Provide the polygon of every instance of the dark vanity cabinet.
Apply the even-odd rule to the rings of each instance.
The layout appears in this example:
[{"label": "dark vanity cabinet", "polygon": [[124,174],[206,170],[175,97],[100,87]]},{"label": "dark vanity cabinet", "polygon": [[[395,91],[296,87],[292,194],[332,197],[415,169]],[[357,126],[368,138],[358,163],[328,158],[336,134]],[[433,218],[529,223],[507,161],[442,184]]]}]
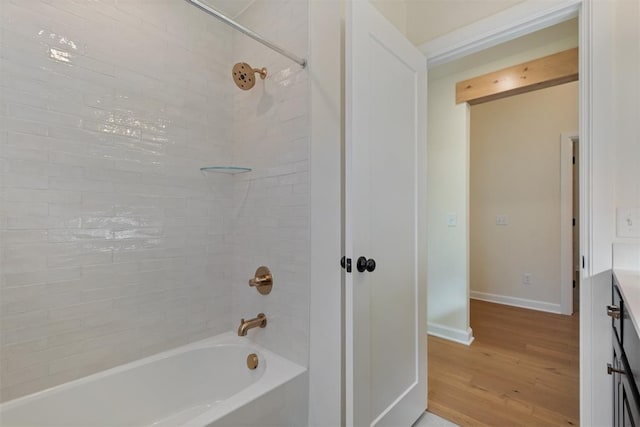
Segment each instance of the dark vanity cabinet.
[{"label": "dark vanity cabinet", "polygon": [[630,316],[632,314],[626,309],[624,299],[618,283],[614,275],[612,290],[612,304],[607,307],[607,314],[612,318],[613,336],[613,348],[612,361],[607,367],[607,372],[613,377],[613,426],[640,426],[640,397],[637,386],[640,382],[640,340]]}]

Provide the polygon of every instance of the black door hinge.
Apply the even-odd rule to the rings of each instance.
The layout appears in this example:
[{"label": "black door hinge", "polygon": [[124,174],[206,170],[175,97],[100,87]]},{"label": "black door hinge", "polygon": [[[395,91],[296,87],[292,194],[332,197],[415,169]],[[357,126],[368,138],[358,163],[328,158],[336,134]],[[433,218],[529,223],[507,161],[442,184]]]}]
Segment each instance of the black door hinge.
[{"label": "black door hinge", "polygon": [[576,220],[574,217],[572,220],[572,225],[575,226],[576,224]]}]

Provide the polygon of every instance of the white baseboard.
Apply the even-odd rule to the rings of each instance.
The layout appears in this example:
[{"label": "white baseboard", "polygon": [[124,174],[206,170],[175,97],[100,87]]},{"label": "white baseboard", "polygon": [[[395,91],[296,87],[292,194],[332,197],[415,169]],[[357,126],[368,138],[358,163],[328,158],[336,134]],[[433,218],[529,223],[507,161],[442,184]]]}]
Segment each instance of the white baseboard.
[{"label": "white baseboard", "polygon": [[561,305],[557,304],[533,300],[494,294],[474,291],[470,291],[470,298],[473,299],[512,306],[530,309],[558,314],[562,314]]},{"label": "white baseboard", "polygon": [[467,331],[460,329],[453,328],[446,326],[432,323],[428,323],[427,328],[428,334],[434,336],[456,342],[466,345],[470,345],[474,340],[472,328],[468,328]]}]

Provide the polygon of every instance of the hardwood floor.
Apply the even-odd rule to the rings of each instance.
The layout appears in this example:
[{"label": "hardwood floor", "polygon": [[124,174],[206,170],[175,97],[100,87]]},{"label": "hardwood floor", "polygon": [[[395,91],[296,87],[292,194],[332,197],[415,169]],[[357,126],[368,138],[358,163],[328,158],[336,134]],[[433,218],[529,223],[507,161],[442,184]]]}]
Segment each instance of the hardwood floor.
[{"label": "hardwood floor", "polygon": [[566,316],[471,300],[471,326],[474,332],[475,340],[470,347],[430,336],[428,340],[428,407],[430,411],[462,426],[556,426],[579,425],[579,317],[577,313],[572,316]]}]

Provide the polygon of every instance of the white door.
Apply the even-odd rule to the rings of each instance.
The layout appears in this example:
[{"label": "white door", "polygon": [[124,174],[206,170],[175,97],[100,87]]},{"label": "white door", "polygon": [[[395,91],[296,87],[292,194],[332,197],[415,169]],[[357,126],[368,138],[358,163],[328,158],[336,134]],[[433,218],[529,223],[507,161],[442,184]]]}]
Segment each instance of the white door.
[{"label": "white door", "polygon": [[[424,411],[427,405],[426,362],[426,243],[425,229],[426,147],[426,58],[365,0],[348,1],[346,32],[346,85],[345,244],[346,256],[351,259],[352,273],[345,272],[346,376],[346,408],[347,426],[388,426],[409,427]],[[376,262],[375,270],[359,272],[357,266],[359,256]]]}]

